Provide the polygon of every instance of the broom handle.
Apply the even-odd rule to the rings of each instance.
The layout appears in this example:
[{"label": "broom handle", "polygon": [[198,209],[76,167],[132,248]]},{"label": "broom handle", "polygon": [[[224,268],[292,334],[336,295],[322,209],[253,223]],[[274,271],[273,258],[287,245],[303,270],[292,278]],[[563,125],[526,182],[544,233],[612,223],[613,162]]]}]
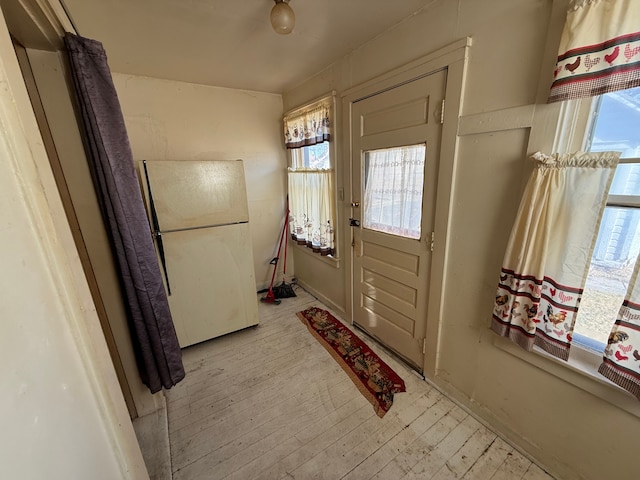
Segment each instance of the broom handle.
[{"label": "broom handle", "polygon": [[[277,272],[277,267],[279,262],[279,258],[281,253],[282,243],[283,237],[285,233],[285,229],[283,227],[279,241],[277,255],[275,258],[275,261],[274,268],[269,288],[270,290],[273,286],[273,285]],[[286,256],[286,247],[285,249],[285,256]],[[285,223],[285,228],[286,226],[286,221]],[[285,261],[286,261],[286,257],[285,257]]]},{"label": "broom handle", "polygon": [[283,232],[285,235],[285,248],[284,253],[283,276],[283,283],[285,280],[286,269],[287,261],[287,255],[288,239],[290,235],[289,228],[289,200],[287,194],[286,201],[286,211],[285,222]]}]

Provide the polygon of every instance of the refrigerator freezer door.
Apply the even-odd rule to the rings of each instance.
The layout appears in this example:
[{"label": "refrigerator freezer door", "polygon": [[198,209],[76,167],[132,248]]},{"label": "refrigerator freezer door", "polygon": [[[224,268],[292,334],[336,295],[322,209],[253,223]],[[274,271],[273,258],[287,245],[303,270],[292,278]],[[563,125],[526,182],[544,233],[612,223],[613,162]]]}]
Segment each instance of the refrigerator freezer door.
[{"label": "refrigerator freezer door", "polygon": [[[152,193],[161,231],[167,231],[244,222],[249,221],[243,164],[242,160],[232,161],[148,161],[147,166]],[[145,193],[148,199],[147,185],[143,182]]]},{"label": "refrigerator freezer door", "polygon": [[248,223],[175,232],[163,235],[168,272],[171,279],[172,294],[168,299],[181,348],[254,325],[258,324],[258,313],[251,240]]}]

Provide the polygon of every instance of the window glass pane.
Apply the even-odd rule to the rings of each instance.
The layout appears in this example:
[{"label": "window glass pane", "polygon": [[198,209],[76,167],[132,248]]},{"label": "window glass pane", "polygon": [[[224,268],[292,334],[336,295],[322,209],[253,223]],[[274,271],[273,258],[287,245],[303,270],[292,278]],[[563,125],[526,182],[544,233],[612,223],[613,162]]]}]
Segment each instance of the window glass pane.
[{"label": "window glass pane", "polygon": [[640,122],[640,87],[608,93],[601,96],[599,105],[596,114],[597,118],[592,133],[589,151],[618,151],[622,152],[621,158],[635,158],[640,157],[640,130],[638,126]]},{"label": "window glass pane", "polygon": [[[583,343],[580,339],[581,335],[597,342],[599,351],[603,351],[616,316],[624,298],[640,248],[640,209],[616,207],[606,207],[592,259],[584,292],[581,302],[574,332],[574,342]],[[587,346],[594,347],[594,343],[590,342]]]},{"label": "window glass pane", "polygon": [[364,169],[365,179],[363,218],[363,227],[369,229],[419,240],[421,233],[421,222],[426,144],[415,145],[368,151],[364,154],[365,165]]},{"label": "window glass pane", "polygon": [[329,142],[324,142],[319,144],[308,146],[302,148],[303,156],[303,167],[311,169],[331,169],[330,160],[330,151]]},{"label": "window glass pane", "polygon": [[[637,164],[619,164],[616,171],[609,193],[613,195],[640,195],[640,164]],[[640,125],[639,127],[639,137],[640,135]]]}]

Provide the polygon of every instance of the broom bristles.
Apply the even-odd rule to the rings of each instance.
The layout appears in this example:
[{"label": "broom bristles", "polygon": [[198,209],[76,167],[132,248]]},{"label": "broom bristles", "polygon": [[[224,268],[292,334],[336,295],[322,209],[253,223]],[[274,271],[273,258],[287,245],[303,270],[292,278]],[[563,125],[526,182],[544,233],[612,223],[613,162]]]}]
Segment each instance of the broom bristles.
[{"label": "broom bristles", "polygon": [[273,291],[275,298],[286,298],[297,297],[291,285],[287,284],[284,280],[280,285],[273,287]]}]

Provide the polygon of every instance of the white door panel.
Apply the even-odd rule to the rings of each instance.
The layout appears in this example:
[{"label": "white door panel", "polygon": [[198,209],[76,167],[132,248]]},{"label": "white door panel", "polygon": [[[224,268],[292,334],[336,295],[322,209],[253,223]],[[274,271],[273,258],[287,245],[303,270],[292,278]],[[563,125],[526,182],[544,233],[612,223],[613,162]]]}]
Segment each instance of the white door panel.
[{"label": "white door panel", "polygon": [[366,116],[362,117],[361,128],[361,137],[366,138],[371,135],[374,135],[390,131],[395,131],[423,125],[427,122],[426,116],[428,111],[428,97],[419,97],[400,104],[393,104],[394,101],[401,101],[395,91],[390,91],[379,95],[384,96],[384,101],[388,102],[386,107],[369,112]]},{"label": "white door panel", "polygon": [[163,235],[167,269],[172,294],[168,297],[171,311],[181,348],[254,325],[258,324],[258,315],[253,268],[253,259],[251,253],[251,239],[248,224],[240,224],[173,232]]},{"label": "white door panel", "polygon": [[[146,165],[152,190],[154,203],[159,221],[159,230],[164,231],[191,228],[212,225],[220,225],[249,221],[244,171],[242,161],[186,161],[149,161]],[[143,185],[146,191],[148,185]]]},{"label": "white door panel", "polygon": [[[423,341],[426,330],[431,254],[431,233],[434,227],[436,188],[441,129],[440,112],[446,84],[446,69],[353,103],[351,120],[353,169],[352,176],[352,201],[360,202],[360,207],[353,209],[353,218],[360,221],[360,226],[352,228],[354,248],[353,255],[353,322],[385,344],[421,372],[424,364]],[[415,172],[412,178],[421,180],[422,199],[412,203],[397,203],[392,194],[388,194],[387,178],[383,179],[380,186],[366,184],[372,182],[369,155],[377,155],[376,151],[387,152],[395,147],[416,146],[402,151],[424,151],[424,175],[420,179]],[[363,211],[371,212],[381,202],[387,202],[389,211],[417,211],[416,224],[410,233],[398,233],[391,226],[386,234],[378,228],[363,227]],[[381,197],[369,196],[377,204],[370,206],[366,205],[365,190],[379,188]]]}]

